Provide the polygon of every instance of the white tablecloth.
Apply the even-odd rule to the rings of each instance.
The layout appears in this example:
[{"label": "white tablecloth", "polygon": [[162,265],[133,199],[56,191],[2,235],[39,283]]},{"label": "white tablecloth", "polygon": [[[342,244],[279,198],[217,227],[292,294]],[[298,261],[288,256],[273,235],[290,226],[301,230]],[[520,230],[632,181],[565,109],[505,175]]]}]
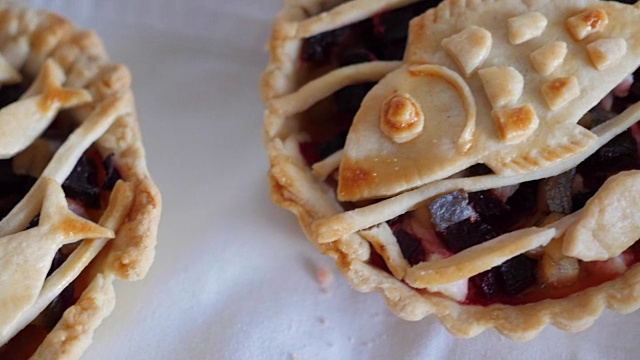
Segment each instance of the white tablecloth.
[{"label": "white tablecloth", "polygon": [[[329,258],[319,255],[305,239],[293,215],[276,207],[269,200],[266,174],[268,166],[261,135],[263,106],[258,95],[259,76],[268,59],[263,47],[269,36],[271,20],[280,7],[280,0],[81,0],[30,0],[33,4],[59,11],[80,26],[97,29],[114,60],[128,64],[132,73],[149,168],[163,194],[164,206],[154,266],[145,280],[133,283],[117,282],[117,307],[95,334],[94,343],[85,355],[85,359],[512,359],[635,359],[640,352],[640,312],[622,316],[607,311],[591,329],[574,335],[547,327],[535,340],[523,344],[505,339],[492,330],[470,340],[452,338],[432,317],[419,322],[407,322],[390,315],[379,294],[357,294],[343,281]],[[329,267],[335,277],[325,292],[316,281],[316,268]]]}]

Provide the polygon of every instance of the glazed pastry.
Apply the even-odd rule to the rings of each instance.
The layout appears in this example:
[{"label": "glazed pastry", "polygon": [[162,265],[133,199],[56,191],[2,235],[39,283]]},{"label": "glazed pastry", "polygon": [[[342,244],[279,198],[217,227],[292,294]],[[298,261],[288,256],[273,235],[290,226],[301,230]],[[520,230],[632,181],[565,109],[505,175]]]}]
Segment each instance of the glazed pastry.
[{"label": "glazed pastry", "polygon": [[632,75],[640,65],[640,9],[634,5],[611,1],[575,0],[556,2],[536,0],[355,1],[288,2],[276,20],[270,44],[271,60],[262,78],[262,93],[267,105],[264,134],[271,165],[270,174],[272,200],[295,213],[311,242],[333,259],[352,286],[361,291],[379,290],[394,313],[414,321],[433,314],[456,336],[471,337],[492,326],[512,339],[531,339],[548,323],[572,332],[588,328],[605,307],[625,313],[640,307],[640,298],[635,294],[640,287],[640,217],[635,193],[640,184],[640,126],[640,92]]},{"label": "glazed pastry", "polygon": [[147,171],[130,84],[131,78],[126,66],[111,63],[99,38],[93,32],[77,29],[66,19],[46,11],[32,9],[17,3],[1,1],[0,7],[0,198],[0,262],[3,272],[0,282],[0,357],[15,359],[68,359],[79,358],[90,343],[95,329],[114,307],[115,297],[113,283],[115,279],[134,280],[144,277],[152,262],[161,207],[160,195]]}]

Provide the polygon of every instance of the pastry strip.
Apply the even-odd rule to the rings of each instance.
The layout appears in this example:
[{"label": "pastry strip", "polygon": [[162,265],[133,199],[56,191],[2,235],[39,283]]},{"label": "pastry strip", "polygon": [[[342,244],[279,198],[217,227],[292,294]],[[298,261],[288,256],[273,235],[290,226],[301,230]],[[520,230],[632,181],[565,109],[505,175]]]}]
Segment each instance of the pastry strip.
[{"label": "pastry strip", "polygon": [[640,102],[631,106],[619,115],[591,130],[599,137],[589,147],[582,152],[560,162],[554,167],[526,173],[507,176],[491,175],[469,178],[460,178],[446,179],[430,183],[388,199],[383,200],[372,205],[344,212],[327,218],[319,219],[313,224],[313,236],[320,243],[330,242],[341,237],[383,222],[400,215],[416,207],[421,203],[435,196],[460,189],[470,192],[490,189],[558,175],[576,166],[591,155],[606,143],[636,122],[640,114]]},{"label": "pastry strip", "polygon": [[401,62],[392,61],[388,62],[379,61],[363,63],[339,68],[325,75],[306,84],[295,92],[273,100],[269,110],[284,117],[302,112],[310,108],[311,106],[342,88],[346,86],[358,83],[378,81],[387,74],[401,65]]},{"label": "pastry strip", "polygon": [[390,10],[404,6],[415,2],[417,0],[352,0],[354,1],[345,2],[328,11],[319,14],[296,24],[297,30],[295,34],[295,38],[304,38],[327,31],[335,29],[348,24],[363,20],[381,12]]}]

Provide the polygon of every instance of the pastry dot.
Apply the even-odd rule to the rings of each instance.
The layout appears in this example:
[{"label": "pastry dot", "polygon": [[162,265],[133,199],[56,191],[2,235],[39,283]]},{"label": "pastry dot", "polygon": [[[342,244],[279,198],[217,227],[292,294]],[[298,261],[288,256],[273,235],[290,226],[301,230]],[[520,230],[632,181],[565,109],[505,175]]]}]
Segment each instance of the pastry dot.
[{"label": "pastry dot", "polygon": [[423,131],[424,125],[424,115],[419,106],[409,94],[401,94],[397,93],[388,98],[382,105],[380,120],[380,125],[381,131],[395,142],[400,143],[408,142],[416,137]]},{"label": "pastry dot", "polygon": [[577,79],[574,75],[569,77],[560,77],[554,79],[542,86],[542,94],[547,104],[552,110],[556,110],[566,104],[580,95],[580,87]]},{"label": "pastry dot", "polygon": [[539,36],[542,34],[546,27],[548,22],[547,18],[539,12],[531,12],[508,19],[508,37],[511,44],[517,45]]},{"label": "pastry dot", "polygon": [[602,30],[607,25],[609,20],[606,12],[602,9],[590,9],[567,19],[565,23],[566,28],[575,40],[581,40],[591,34]]},{"label": "pastry dot", "polygon": [[590,59],[594,66],[599,70],[603,70],[617,64],[627,52],[627,42],[622,38],[609,38],[605,39],[599,39],[587,45],[587,50]]},{"label": "pastry dot", "polygon": [[442,45],[446,51],[453,59],[467,77],[468,77],[481,66],[490,53],[492,45],[492,36],[490,32],[483,28],[475,26],[470,26],[462,31],[443,40]]},{"label": "pastry dot", "polygon": [[545,76],[550,74],[563,62],[567,52],[567,43],[560,41],[555,41],[541,47],[530,54],[530,59],[536,71]]},{"label": "pastry dot", "polygon": [[503,67],[495,67],[495,66],[479,70],[478,72],[488,98],[494,108],[508,106],[516,102],[522,96],[524,81],[523,76],[515,69],[509,66]]},{"label": "pastry dot", "polygon": [[492,111],[492,117],[497,129],[501,141],[507,144],[516,144],[522,142],[532,134],[537,128],[539,124],[539,120],[533,108],[529,103],[525,105],[511,108],[500,108]]}]

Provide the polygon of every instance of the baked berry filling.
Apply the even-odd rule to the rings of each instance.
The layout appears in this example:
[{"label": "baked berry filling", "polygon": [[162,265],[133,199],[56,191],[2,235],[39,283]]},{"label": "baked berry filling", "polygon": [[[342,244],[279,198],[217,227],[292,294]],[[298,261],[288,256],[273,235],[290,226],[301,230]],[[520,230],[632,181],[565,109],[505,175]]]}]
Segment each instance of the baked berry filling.
[{"label": "baked berry filling", "polygon": [[[468,193],[460,190],[439,196],[426,205],[428,209],[410,212],[387,222],[397,241],[402,254],[410,265],[415,265],[435,257],[445,258],[487,241],[516,230],[543,225],[580,210],[608,178],[627,170],[640,169],[640,122],[636,124],[612,139],[575,168],[553,177],[501,188]],[[596,286],[617,277],[640,260],[640,245],[636,243],[617,257],[604,261],[583,261],[564,256],[553,240],[545,247],[529,251],[468,279],[468,290],[462,303],[473,305],[487,305],[498,303],[515,305],[565,297],[589,287]],[[358,23],[310,37],[303,44],[300,58],[302,66],[310,68],[337,68],[370,61],[402,59],[406,44],[408,24],[412,18],[437,5],[441,1],[420,1],[408,6],[379,14]],[[350,126],[362,100],[375,83],[358,83],[346,86],[312,107],[303,114],[302,131],[309,136],[299,143],[300,152],[309,166],[317,163],[343,148]],[[632,80],[640,75],[638,71],[624,81],[581,119],[579,124],[588,129],[594,128],[621,113],[630,106],[640,101],[640,83]],[[481,164],[466,170],[465,176],[486,175],[490,170]],[[386,271],[390,271],[381,256],[375,253],[369,263]],[[346,209],[356,205],[344,203]],[[416,220],[419,215],[429,217]],[[334,186],[330,178],[327,183]]]},{"label": "baked berry filling", "polygon": [[[71,210],[78,215],[94,221],[98,219],[101,212],[105,210],[108,198],[115,184],[121,178],[112,154],[103,159],[97,150],[90,147],[80,158],[62,186]],[[38,317],[0,348],[0,356],[10,356],[14,358],[28,358],[45,337],[54,327],[68,308],[75,304],[87,285],[81,279],[82,273],[79,278],[72,282],[61,291]],[[14,171],[16,158],[0,160],[0,218],[4,218],[27,193],[38,179],[30,174],[18,174]],[[74,128],[62,112],[45,131],[40,138],[53,146],[63,142]],[[22,84],[0,87],[0,106],[6,106],[17,100],[28,88]],[[58,250],[48,271],[47,277],[60,267],[77,246],[77,244],[67,244]],[[26,229],[38,226],[39,215],[36,215]]]}]

